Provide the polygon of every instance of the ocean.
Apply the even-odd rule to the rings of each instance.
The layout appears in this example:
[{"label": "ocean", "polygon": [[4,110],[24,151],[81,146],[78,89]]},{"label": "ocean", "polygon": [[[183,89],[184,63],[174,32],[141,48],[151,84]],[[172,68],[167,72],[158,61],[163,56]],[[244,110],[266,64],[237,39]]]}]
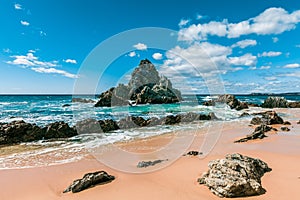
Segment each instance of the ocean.
[{"label": "ocean", "polygon": [[[183,95],[183,102],[172,104],[146,105],[111,107],[93,107],[94,103],[88,103],[72,102],[72,98],[80,98],[91,99],[97,101],[95,96],[52,95],[51,95],[0,95],[0,122],[10,122],[16,120],[24,120],[25,122],[34,123],[40,126],[44,126],[52,122],[61,121],[67,122],[70,126],[74,126],[77,122],[86,119],[91,118],[99,120],[108,119],[118,120],[127,116],[140,116],[144,118],[156,117],[160,118],[165,116],[193,112],[203,114],[214,112],[218,118],[224,121],[239,120],[240,115],[245,111],[231,110],[228,106],[222,105],[211,107],[202,106],[202,103],[217,97],[206,95]],[[87,149],[115,142],[147,137],[179,130],[192,130],[201,128],[207,125],[209,122],[199,122],[191,124],[167,125],[151,127],[147,127],[124,130],[118,130],[113,132],[100,134],[83,134],[67,140],[57,141],[54,142],[42,141],[20,144],[15,147],[10,147],[0,148],[0,168],[17,168],[24,167],[41,166],[68,162],[80,159],[86,154]],[[238,100],[253,103],[260,104],[268,97],[264,95],[235,95]],[[300,95],[281,95],[289,101],[300,101]],[[70,156],[70,152],[74,153],[75,156]]]}]

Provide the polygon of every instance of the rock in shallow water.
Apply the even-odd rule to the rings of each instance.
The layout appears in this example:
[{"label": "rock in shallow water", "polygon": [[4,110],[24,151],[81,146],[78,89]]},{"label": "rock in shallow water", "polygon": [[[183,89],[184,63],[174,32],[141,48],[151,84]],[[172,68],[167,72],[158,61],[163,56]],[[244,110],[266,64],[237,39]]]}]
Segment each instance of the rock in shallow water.
[{"label": "rock in shallow water", "polygon": [[76,193],[94,186],[99,184],[103,184],[108,183],[114,180],[116,178],[113,176],[108,174],[107,172],[103,171],[96,171],[98,172],[89,173],[85,174],[82,179],[78,179],[74,181],[73,182],[67,189],[62,192],[65,193],[72,191],[74,193]]},{"label": "rock in shallow water", "polygon": [[216,195],[220,197],[227,197],[231,198],[236,197],[244,197],[264,194],[266,191],[261,184],[261,178],[266,172],[270,172],[272,169],[268,167],[267,163],[264,162],[259,159],[257,159],[241,155],[242,154],[228,154],[225,159],[219,159],[211,161],[208,165],[209,169],[206,173],[203,174],[201,178],[198,179],[198,182],[205,185]]}]

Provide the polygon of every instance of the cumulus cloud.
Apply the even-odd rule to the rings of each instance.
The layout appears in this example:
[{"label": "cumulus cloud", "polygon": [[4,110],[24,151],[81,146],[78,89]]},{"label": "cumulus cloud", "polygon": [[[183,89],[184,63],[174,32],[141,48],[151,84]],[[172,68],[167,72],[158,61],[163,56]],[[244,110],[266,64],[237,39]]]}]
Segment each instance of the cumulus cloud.
[{"label": "cumulus cloud", "polygon": [[267,52],[263,52],[262,54],[258,54],[258,57],[274,57],[279,56],[283,53],[282,52],[278,52],[271,51]]},{"label": "cumulus cloud", "polygon": [[74,59],[67,59],[65,60],[64,61],[64,62],[73,64],[77,64],[77,61]]},{"label": "cumulus cloud", "polygon": [[24,26],[29,26],[30,24],[30,23],[26,21],[22,21],[21,19],[20,23]]},{"label": "cumulus cloud", "polygon": [[16,10],[21,10],[22,8],[22,6],[20,4],[16,3],[15,2],[14,7]]},{"label": "cumulus cloud", "polygon": [[288,68],[292,69],[295,68],[299,68],[300,66],[300,64],[296,63],[292,63],[294,64],[288,64],[282,67],[284,68]]},{"label": "cumulus cloud", "polygon": [[133,51],[129,53],[128,56],[131,57],[135,57],[136,56],[136,52]]},{"label": "cumulus cloud", "polygon": [[279,75],[279,76],[286,77],[293,77],[300,78],[300,71],[299,71],[292,73],[288,73]]},{"label": "cumulus cloud", "polygon": [[63,70],[61,70],[54,68],[37,67],[32,67],[31,69],[36,72],[41,73],[57,74],[70,78],[78,78],[78,76],[74,74],[72,74]]},{"label": "cumulus cloud", "polygon": [[178,40],[183,41],[197,41],[206,40],[208,35],[215,36],[233,38],[237,38],[244,35],[255,34],[259,35],[280,34],[286,31],[289,31],[296,28],[296,26],[300,21],[300,10],[297,10],[289,14],[285,9],[272,7],[266,10],[257,16],[244,21],[239,22],[235,23],[230,23],[225,19],[219,22],[217,21],[212,21],[208,23],[200,24],[193,24],[186,28],[182,28],[179,32],[178,36]]},{"label": "cumulus cloud", "polygon": [[263,70],[267,70],[271,68],[271,66],[262,66],[258,69]]},{"label": "cumulus cloud", "polygon": [[147,50],[147,45],[142,43],[138,43],[132,46],[138,50]]},{"label": "cumulus cloud", "polygon": [[265,80],[272,81],[277,80],[277,77],[273,76],[269,76],[271,77],[264,77]]},{"label": "cumulus cloud", "polygon": [[56,61],[50,61],[52,62],[44,61],[40,61],[38,57],[37,57],[31,52],[29,52],[25,55],[18,55],[12,56],[10,57],[14,59],[12,61],[8,61],[5,63],[9,64],[19,66],[23,68],[27,68],[30,67],[30,69],[36,72],[43,73],[59,74],[66,77],[71,78],[77,78],[77,76],[73,74],[67,72],[63,70],[60,70],[55,68],[53,68],[58,66],[58,62]]},{"label": "cumulus cloud", "polygon": [[180,27],[186,26],[190,21],[191,20],[185,19],[181,19],[178,25]]},{"label": "cumulus cloud", "polygon": [[256,65],[257,59],[257,57],[252,55],[253,54],[248,53],[244,55],[239,57],[229,57],[229,63],[235,65],[248,66],[252,66]]},{"label": "cumulus cloud", "polygon": [[242,48],[242,49],[247,47],[250,46],[255,46],[257,45],[257,41],[256,40],[248,39],[244,39],[246,40],[242,40],[232,45],[233,48],[237,47]]},{"label": "cumulus cloud", "polygon": [[160,53],[155,53],[151,56],[156,60],[161,60],[163,55]]}]

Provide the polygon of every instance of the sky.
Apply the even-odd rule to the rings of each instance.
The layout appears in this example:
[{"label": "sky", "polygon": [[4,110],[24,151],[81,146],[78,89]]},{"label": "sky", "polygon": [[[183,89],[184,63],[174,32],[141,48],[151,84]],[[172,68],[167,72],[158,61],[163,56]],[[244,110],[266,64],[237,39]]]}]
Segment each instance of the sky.
[{"label": "sky", "polygon": [[180,89],[183,94],[206,94],[214,92],[222,92],[236,94],[245,94],[259,92],[265,93],[300,92],[300,4],[298,0],[208,0],[187,0],[176,3],[169,0],[162,1],[158,0],[145,1],[135,0],[112,0],[108,1],[96,0],[45,0],[41,1],[29,0],[0,0],[0,94],[63,94],[82,93],[100,93],[119,83],[126,83],[130,77],[129,75],[142,59],[148,58],[156,67],[161,74],[167,76],[172,82],[174,87]]}]

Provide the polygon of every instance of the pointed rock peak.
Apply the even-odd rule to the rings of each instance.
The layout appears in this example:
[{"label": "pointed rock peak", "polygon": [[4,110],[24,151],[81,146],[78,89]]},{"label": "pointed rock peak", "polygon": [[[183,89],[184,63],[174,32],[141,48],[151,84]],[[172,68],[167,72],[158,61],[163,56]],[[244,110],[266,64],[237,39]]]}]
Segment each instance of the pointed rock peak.
[{"label": "pointed rock peak", "polygon": [[150,62],[147,58],[143,60],[141,60],[139,65],[150,64],[152,64],[151,61]]}]

